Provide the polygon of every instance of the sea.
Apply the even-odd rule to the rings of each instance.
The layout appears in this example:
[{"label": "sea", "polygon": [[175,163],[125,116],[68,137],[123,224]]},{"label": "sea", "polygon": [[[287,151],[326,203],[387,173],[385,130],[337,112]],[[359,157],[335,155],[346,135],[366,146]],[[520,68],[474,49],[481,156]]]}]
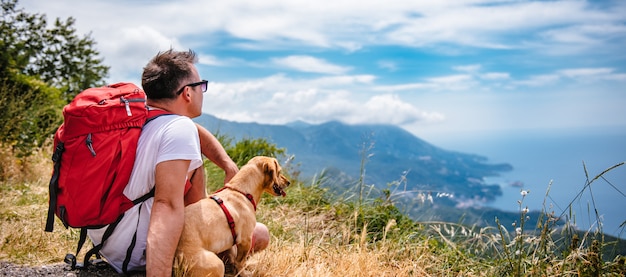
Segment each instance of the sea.
[{"label": "sea", "polygon": [[[504,194],[494,201],[485,205],[509,211],[519,211],[523,209],[552,212],[556,215],[561,215],[577,228],[586,231],[598,231],[622,238],[626,238],[626,164],[622,164],[626,159],[626,128],[597,127],[593,128],[537,130],[514,130],[485,133],[465,133],[432,143],[444,149],[476,154],[487,157],[489,163],[510,163],[514,170],[484,179],[491,184],[499,184]],[[529,192],[525,197],[520,194],[522,190]]]}]

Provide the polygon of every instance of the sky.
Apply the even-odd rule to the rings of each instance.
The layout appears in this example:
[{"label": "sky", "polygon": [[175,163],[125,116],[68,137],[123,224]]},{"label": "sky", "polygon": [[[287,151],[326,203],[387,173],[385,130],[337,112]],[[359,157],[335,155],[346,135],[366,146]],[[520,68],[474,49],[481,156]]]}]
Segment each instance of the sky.
[{"label": "sky", "polygon": [[333,120],[354,124],[394,124],[430,141],[472,133],[506,132],[513,130],[547,130],[598,128],[626,129],[626,1],[586,1],[460,0],[454,1],[358,0],[309,1],[295,0],[185,0],[181,1],[115,0],[22,0],[17,4],[29,13],[44,13],[49,19],[74,17],[77,33],[91,36],[106,65],[111,67],[108,82],[140,82],[141,69],[156,53],[170,48],[196,51],[200,58],[197,65],[201,78],[211,81],[202,106],[205,112],[230,121],[282,124],[298,120],[315,124]]}]

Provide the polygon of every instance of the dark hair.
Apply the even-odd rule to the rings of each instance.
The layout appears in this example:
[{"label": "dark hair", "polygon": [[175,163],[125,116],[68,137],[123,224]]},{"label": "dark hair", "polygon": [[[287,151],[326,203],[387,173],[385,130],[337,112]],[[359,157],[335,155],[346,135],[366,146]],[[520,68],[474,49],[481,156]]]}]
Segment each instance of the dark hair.
[{"label": "dark hair", "polygon": [[185,81],[191,77],[193,64],[197,62],[197,56],[192,50],[184,51],[176,51],[170,49],[163,52],[159,52],[144,68],[142,76],[142,86],[146,94],[148,99],[154,100],[165,99],[172,99],[176,97],[176,92]]}]

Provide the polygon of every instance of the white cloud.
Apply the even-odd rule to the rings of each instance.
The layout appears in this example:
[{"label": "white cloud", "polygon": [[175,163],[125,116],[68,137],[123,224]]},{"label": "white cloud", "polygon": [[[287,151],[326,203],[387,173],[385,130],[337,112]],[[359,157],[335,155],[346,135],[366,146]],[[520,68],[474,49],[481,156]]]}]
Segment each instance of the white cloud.
[{"label": "white cloud", "polygon": [[556,83],[560,78],[561,77],[557,74],[545,74],[541,75],[537,75],[531,76],[528,78],[524,80],[517,80],[512,82],[513,85],[523,86],[536,87],[540,87],[545,86]]},{"label": "white cloud", "polygon": [[606,80],[609,80],[622,82],[626,81],[626,73],[622,73],[618,74],[612,74],[605,77]]},{"label": "white cloud", "polygon": [[455,66],[453,68],[454,70],[464,72],[471,73],[476,72],[480,70],[482,66],[479,64],[471,64],[473,65],[469,65]]},{"label": "white cloud", "polygon": [[340,75],[338,76],[331,76],[323,77],[315,79],[307,80],[303,81],[304,84],[314,85],[323,87],[332,86],[342,85],[365,84],[369,84],[373,82],[376,78],[376,76],[370,75]]},{"label": "white cloud", "polygon": [[343,74],[349,71],[351,69],[348,67],[344,67],[332,64],[324,60],[309,56],[295,55],[282,58],[275,58],[271,60],[276,65],[304,72],[320,73],[337,75],[338,74]]},{"label": "white cloud", "polygon": [[105,63],[113,65],[110,71],[111,75],[109,80],[127,80],[140,79],[141,70],[154,55],[160,51],[167,49],[171,47],[181,49],[180,44],[175,37],[169,37],[148,26],[142,25],[135,27],[126,27],[119,29],[112,28],[105,31],[98,42],[97,48],[102,49],[101,53],[105,58]]},{"label": "white cloud", "polygon": [[479,84],[471,75],[463,74],[458,74],[454,75],[444,76],[438,77],[428,78],[427,81],[433,84],[439,90],[466,90]]},{"label": "white cloud", "polygon": [[576,44],[595,45],[601,44],[605,38],[610,37],[624,36],[626,33],[626,26],[615,24],[579,24],[562,28],[555,28],[542,33],[541,35],[546,38],[558,43]]},{"label": "white cloud", "polygon": [[480,78],[486,80],[503,80],[510,79],[510,74],[505,72],[486,72],[488,73],[480,74]]},{"label": "white cloud", "polygon": [[[368,90],[366,83],[361,83],[358,78],[344,78],[351,81],[355,89],[345,90],[345,83],[328,82],[322,78],[309,80],[301,80],[288,78],[284,75],[276,75],[270,77],[243,82],[227,83],[211,83],[205,98],[204,111],[226,119],[240,121],[251,121],[280,124],[293,121],[298,119],[316,123],[334,120],[339,120],[349,123],[411,124],[417,122],[436,122],[444,119],[444,115],[436,112],[426,112],[414,106],[397,95],[389,94],[378,95]],[[233,113],[233,107],[237,107],[237,111]]]},{"label": "white cloud", "polygon": [[[469,2],[452,4],[444,9],[427,9],[415,11],[419,16],[404,16],[395,29],[386,35],[389,40],[399,43],[418,46],[422,46],[437,43],[451,43],[483,48],[503,49],[520,47],[513,42],[519,41],[508,34],[526,32],[555,26],[561,26],[583,21],[604,19],[602,12],[593,12],[585,8],[585,3],[578,1],[532,2],[512,2],[504,4],[488,5],[480,5],[492,2],[487,0],[482,2]],[[510,41],[505,41],[501,37],[506,37]]]},{"label": "white cloud", "polygon": [[584,77],[605,76],[611,74],[614,70],[611,68],[579,68],[575,69],[564,69],[557,72],[567,77],[572,78]]},{"label": "white cloud", "polygon": [[405,125],[423,121],[430,122],[438,122],[444,120],[445,116],[443,114],[435,112],[426,112],[421,110],[401,99],[398,95],[388,94],[384,94],[382,95],[376,95],[372,97],[364,104],[362,112],[359,117],[354,119],[355,121],[366,122],[401,125]]},{"label": "white cloud", "polygon": [[[591,1],[509,1],[487,0],[446,1],[366,0],[336,0],[324,3],[299,0],[226,0],[206,1],[194,0],[172,1],[131,1],[19,0],[27,11],[46,13],[49,19],[75,17],[79,34],[91,33],[107,65],[111,66],[109,81],[138,81],[142,68],[156,52],[170,48],[197,50],[202,65],[216,66],[234,73],[231,81],[212,82],[205,98],[205,111],[230,120],[282,123],[299,119],[310,121],[340,120],[356,123],[374,122],[418,125],[423,122],[440,122],[456,112],[460,114],[457,127],[471,128],[474,123],[494,117],[488,112],[501,105],[473,99],[477,93],[531,87],[533,92],[572,81],[611,83],[625,81],[623,45],[626,40],[626,5],[620,1],[604,3],[602,7]],[[299,78],[277,73],[276,68],[323,74],[320,78]],[[414,99],[425,96],[442,98],[436,107]],[[327,54],[343,55],[342,64],[335,63]],[[549,60],[549,55],[572,55],[570,59]],[[458,56],[451,67],[449,57],[441,57],[441,53]],[[380,48],[406,51],[397,53],[377,52]],[[460,95],[477,101],[456,101]],[[352,53],[362,59],[349,63]],[[604,53],[600,60],[595,57],[596,53]],[[476,115],[478,109],[485,114]]]},{"label": "white cloud", "polygon": [[198,63],[202,65],[219,66],[225,64],[216,57],[212,55],[208,55],[200,53],[199,55],[198,53]]},{"label": "white cloud", "polygon": [[395,85],[377,86],[372,89],[376,91],[392,92],[401,91],[414,90],[433,89],[437,87],[433,84],[427,83],[411,83],[407,84],[399,84]]},{"label": "white cloud", "polygon": [[[500,49],[505,48],[518,48],[525,40],[542,38],[532,36],[532,32],[543,32],[544,38],[570,43],[580,43],[582,38],[595,34],[594,39],[604,39],[615,34],[624,35],[623,17],[618,11],[593,9],[584,1],[504,1],[483,0],[473,1],[414,1],[392,0],[388,1],[364,0],[357,3],[351,0],[338,0],[322,4],[296,0],[252,1],[206,1],[192,0],[171,2],[163,1],[145,5],[141,2],[99,1],[84,1],[80,2],[69,0],[46,1],[22,0],[25,6],[47,12],[54,16],[76,16],[83,32],[88,32],[98,26],[111,26],[112,30],[130,26],[146,25],[158,30],[167,37],[223,32],[244,40],[274,44],[287,41],[318,47],[337,47],[351,51],[359,50],[363,45],[380,44],[393,44],[421,46],[443,43]],[[564,34],[578,29],[583,36]],[[509,34],[518,34],[530,32],[531,36],[515,37]],[[94,35],[99,38],[103,33],[94,30]]]},{"label": "white cloud", "polygon": [[398,68],[397,64],[395,62],[389,61],[380,61],[377,63],[379,68],[382,68],[387,70],[391,72],[393,72],[397,70]]},{"label": "white cloud", "polygon": [[626,81],[626,73],[615,73],[615,69],[611,68],[575,68],[573,69],[565,69],[557,71],[557,73],[565,77],[573,79],[580,82],[610,81]]}]

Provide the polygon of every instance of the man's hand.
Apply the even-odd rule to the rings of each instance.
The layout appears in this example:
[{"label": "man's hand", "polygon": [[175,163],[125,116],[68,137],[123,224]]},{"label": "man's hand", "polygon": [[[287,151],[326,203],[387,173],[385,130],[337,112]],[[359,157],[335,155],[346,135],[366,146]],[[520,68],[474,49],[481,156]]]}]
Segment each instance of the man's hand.
[{"label": "man's hand", "polygon": [[196,124],[200,141],[201,149],[202,154],[219,167],[225,171],[225,177],[224,184],[231,180],[239,170],[236,164],[228,155],[223,147],[217,138],[205,128],[198,124]]}]

